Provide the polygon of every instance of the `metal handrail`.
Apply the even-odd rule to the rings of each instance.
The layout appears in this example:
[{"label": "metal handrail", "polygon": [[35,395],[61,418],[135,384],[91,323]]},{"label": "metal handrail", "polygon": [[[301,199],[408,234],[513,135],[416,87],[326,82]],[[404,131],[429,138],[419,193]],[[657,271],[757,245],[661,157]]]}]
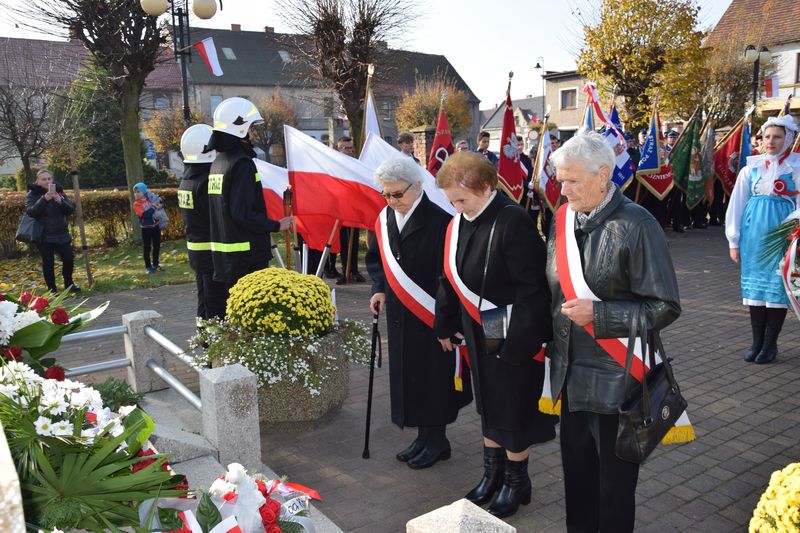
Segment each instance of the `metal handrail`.
[{"label": "metal handrail", "polygon": [[119,359],[81,366],[65,370],[65,377],[72,377],[80,375],[121,368],[126,368],[132,365],[129,359],[125,358],[126,359]]},{"label": "metal handrail", "polygon": [[127,332],[127,328],[124,326],[114,326],[112,327],[103,328],[92,330],[79,332],[66,335],[61,338],[61,344],[65,343],[86,340],[91,340],[119,334],[123,334]]},{"label": "metal handrail", "polygon": [[166,337],[151,326],[144,326],[144,334],[153,340],[163,348],[198,372],[201,370],[196,367],[194,359],[186,354],[186,352]]},{"label": "metal handrail", "polygon": [[146,366],[152,370],[155,374],[182,396],[195,408],[202,411],[202,404],[201,399],[190,390],[183,383],[155,361],[150,359],[146,362]]}]

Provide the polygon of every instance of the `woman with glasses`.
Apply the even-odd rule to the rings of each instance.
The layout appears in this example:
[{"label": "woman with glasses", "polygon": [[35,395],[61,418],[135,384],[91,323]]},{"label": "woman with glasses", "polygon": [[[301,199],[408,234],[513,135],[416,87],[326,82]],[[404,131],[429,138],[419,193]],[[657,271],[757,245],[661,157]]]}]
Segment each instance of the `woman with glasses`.
[{"label": "woman with glasses", "polygon": [[[386,161],[375,171],[375,178],[388,205],[381,212],[376,223],[376,232],[365,258],[367,268],[373,283],[370,310],[375,313],[385,309],[388,329],[390,380],[391,420],[400,427],[417,427],[417,437],[409,446],[395,456],[413,469],[427,468],[450,457],[452,451],[444,428],[456,419],[459,409],[470,402],[472,397],[469,379],[462,376],[461,351],[443,352],[433,332],[434,300],[442,271],[445,232],[451,216],[431,201],[422,190],[420,169],[410,158],[396,157]],[[464,375],[469,376],[464,365]]]}]

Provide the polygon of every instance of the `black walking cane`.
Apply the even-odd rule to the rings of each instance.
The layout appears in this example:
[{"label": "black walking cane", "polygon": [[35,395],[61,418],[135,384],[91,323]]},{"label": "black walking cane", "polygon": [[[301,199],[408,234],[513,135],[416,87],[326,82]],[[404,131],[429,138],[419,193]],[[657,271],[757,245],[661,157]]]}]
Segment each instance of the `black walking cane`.
[{"label": "black walking cane", "polygon": [[365,440],[364,449],[362,453],[362,458],[367,459],[370,457],[369,448],[370,426],[373,391],[374,373],[376,356],[376,346],[378,346],[380,335],[378,330],[379,310],[377,307],[373,309],[372,334],[371,344],[370,367],[366,419]]}]

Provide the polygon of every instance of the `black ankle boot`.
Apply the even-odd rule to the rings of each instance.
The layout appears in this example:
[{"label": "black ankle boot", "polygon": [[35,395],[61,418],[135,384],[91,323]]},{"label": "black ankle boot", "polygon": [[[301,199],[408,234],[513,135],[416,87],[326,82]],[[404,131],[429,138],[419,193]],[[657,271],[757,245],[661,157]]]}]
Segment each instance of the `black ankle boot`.
[{"label": "black ankle boot", "polygon": [[777,340],[781,330],[780,326],[777,327],[773,325],[767,324],[764,335],[763,347],[754,358],[754,362],[758,364],[764,364],[772,362],[776,357],[778,353]]},{"label": "black ankle boot", "polygon": [[752,345],[744,354],[744,361],[749,362],[753,362],[763,347],[766,323],[764,322],[756,322],[751,319],[751,323],[753,340]]},{"label": "black ankle boot", "polygon": [[488,509],[489,513],[500,518],[502,518],[513,515],[517,511],[520,504],[525,505],[530,504],[532,488],[530,478],[528,474],[528,457],[521,461],[515,461],[507,460],[505,470],[504,483],[497,496]]},{"label": "black ankle boot", "polygon": [[494,495],[500,488],[503,482],[504,471],[506,456],[504,449],[500,448],[493,448],[484,446],[483,450],[484,466],[484,475],[476,487],[471,490],[465,497],[469,501],[478,505],[484,504],[491,500]]}]

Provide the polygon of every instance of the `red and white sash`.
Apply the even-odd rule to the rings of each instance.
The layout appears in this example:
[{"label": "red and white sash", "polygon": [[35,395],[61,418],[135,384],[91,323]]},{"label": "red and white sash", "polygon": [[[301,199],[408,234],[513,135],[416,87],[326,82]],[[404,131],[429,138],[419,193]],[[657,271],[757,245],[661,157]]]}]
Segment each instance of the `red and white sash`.
[{"label": "red and white sash", "polygon": [[[589,287],[584,277],[580,253],[574,231],[576,213],[570,209],[569,204],[563,204],[556,213],[556,266],[562,291],[567,301],[578,298],[596,301],[601,301]],[[583,327],[607,353],[621,366],[625,368],[628,345],[628,338],[596,339],[592,322]],[[664,439],[663,443],[678,442],[686,442],[694,439],[694,432],[685,410]],[[634,357],[629,371],[634,378],[641,382],[646,367],[640,341],[637,337],[634,349]],[[655,357],[656,364],[661,363],[661,356],[656,352]]]}]

